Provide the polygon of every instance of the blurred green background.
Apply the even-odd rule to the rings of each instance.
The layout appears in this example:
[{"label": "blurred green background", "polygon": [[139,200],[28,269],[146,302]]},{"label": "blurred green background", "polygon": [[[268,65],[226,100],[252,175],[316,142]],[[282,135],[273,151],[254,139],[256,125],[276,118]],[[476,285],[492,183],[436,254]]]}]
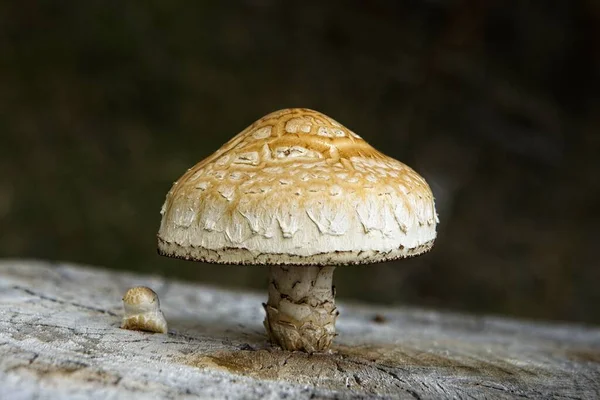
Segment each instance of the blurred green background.
[{"label": "blurred green background", "polygon": [[47,1],[0,2],[0,257],[23,257],[70,261],[207,282],[234,288],[250,287],[266,291],[266,268],[215,266],[158,257],[155,249],[162,202],[174,179],[258,118],[274,110],[289,107],[312,107],[337,119],[383,151],[413,167],[427,179],[434,192],[441,221],[438,239],[432,253],[408,261],[338,269],[335,279],[339,298],[600,324],[600,271],[596,246],[600,245],[600,85],[600,4],[597,0],[579,1],[305,1],[301,2],[266,0],[196,2]]}]

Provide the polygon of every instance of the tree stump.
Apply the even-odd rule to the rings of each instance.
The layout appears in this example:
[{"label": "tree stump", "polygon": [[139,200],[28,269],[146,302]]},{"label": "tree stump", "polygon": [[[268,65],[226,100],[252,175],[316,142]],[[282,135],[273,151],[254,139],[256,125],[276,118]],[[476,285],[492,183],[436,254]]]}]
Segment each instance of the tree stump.
[{"label": "tree stump", "polygon": [[[248,399],[281,398],[397,398],[417,399],[464,398],[571,398],[600,398],[600,329],[575,325],[539,323],[484,316],[474,316],[412,308],[389,308],[339,303],[338,333],[332,351],[326,354],[289,353],[268,344],[263,326],[265,293],[236,292],[202,285],[177,282],[154,276],[133,275],[69,264],[21,260],[0,261],[0,399],[44,398],[76,398],[96,399],[119,398],[240,398]],[[122,306],[121,299],[128,287],[147,285],[158,293],[169,327],[169,334],[155,334],[121,329]]]}]

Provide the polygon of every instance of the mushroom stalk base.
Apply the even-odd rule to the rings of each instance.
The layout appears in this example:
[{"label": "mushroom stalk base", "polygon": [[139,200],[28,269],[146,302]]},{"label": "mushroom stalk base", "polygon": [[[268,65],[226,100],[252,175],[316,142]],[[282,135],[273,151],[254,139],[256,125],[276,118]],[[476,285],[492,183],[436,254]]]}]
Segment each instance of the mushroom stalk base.
[{"label": "mushroom stalk base", "polygon": [[332,283],[334,267],[300,266],[271,266],[270,271],[268,303],[264,305],[266,312],[264,324],[271,341],[286,350],[293,351],[318,352],[327,350],[330,346],[335,335],[335,324],[338,312],[335,306],[335,293]]}]

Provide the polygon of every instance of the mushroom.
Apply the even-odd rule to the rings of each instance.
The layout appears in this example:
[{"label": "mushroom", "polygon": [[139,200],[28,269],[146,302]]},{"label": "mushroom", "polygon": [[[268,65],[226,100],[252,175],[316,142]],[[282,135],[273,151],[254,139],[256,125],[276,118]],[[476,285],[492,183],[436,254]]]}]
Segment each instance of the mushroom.
[{"label": "mushroom", "polygon": [[125,329],[146,331],[160,333],[167,333],[167,323],[161,310],[158,295],[152,289],[142,286],[131,288],[126,292],[122,300],[124,308],[124,316],[122,322],[121,328]]},{"label": "mushroom", "polygon": [[270,266],[269,288],[264,325],[272,342],[287,350],[313,352],[328,350],[335,335],[335,324],[338,313],[334,300],[333,273],[336,266],[374,263],[418,255],[430,250],[436,237],[437,216],[432,193],[426,181],[410,167],[377,151],[359,136],[333,119],[314,110],[294,108],[274,112],[253,123],[210,156],[189,169],[172,187],[161,210],[162,218],[158,234],[158,250],[160,255],[210,263]]}]

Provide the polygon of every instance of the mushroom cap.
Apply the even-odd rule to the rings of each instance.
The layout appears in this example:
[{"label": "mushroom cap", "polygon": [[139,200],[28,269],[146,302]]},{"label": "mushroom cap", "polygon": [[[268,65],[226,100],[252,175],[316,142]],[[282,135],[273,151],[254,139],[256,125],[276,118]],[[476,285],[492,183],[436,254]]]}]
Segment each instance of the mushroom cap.
[{"label": "mushroom cap", "polygon": [[129,288],[122,299],[126,313],[131,314],[135,314],[147,312],[156,311],[160,309],[160,304],[158,296],[151,288],[143,286]]},{"label": "mushroom cap", "polygon": [[408,166],[379,152],[356,134],[333,119],[317,111],[301,108],[294,108],[273,112],[253,123],[213,154],[190,169],[174,183],[161,210],[162,218],[158,236],[158,252],[166,256],[221,264],[304,265],[333,265],[366,264],[417,255],[430,250],[436,237],[437,216],[431,189],[423,178]]}]

